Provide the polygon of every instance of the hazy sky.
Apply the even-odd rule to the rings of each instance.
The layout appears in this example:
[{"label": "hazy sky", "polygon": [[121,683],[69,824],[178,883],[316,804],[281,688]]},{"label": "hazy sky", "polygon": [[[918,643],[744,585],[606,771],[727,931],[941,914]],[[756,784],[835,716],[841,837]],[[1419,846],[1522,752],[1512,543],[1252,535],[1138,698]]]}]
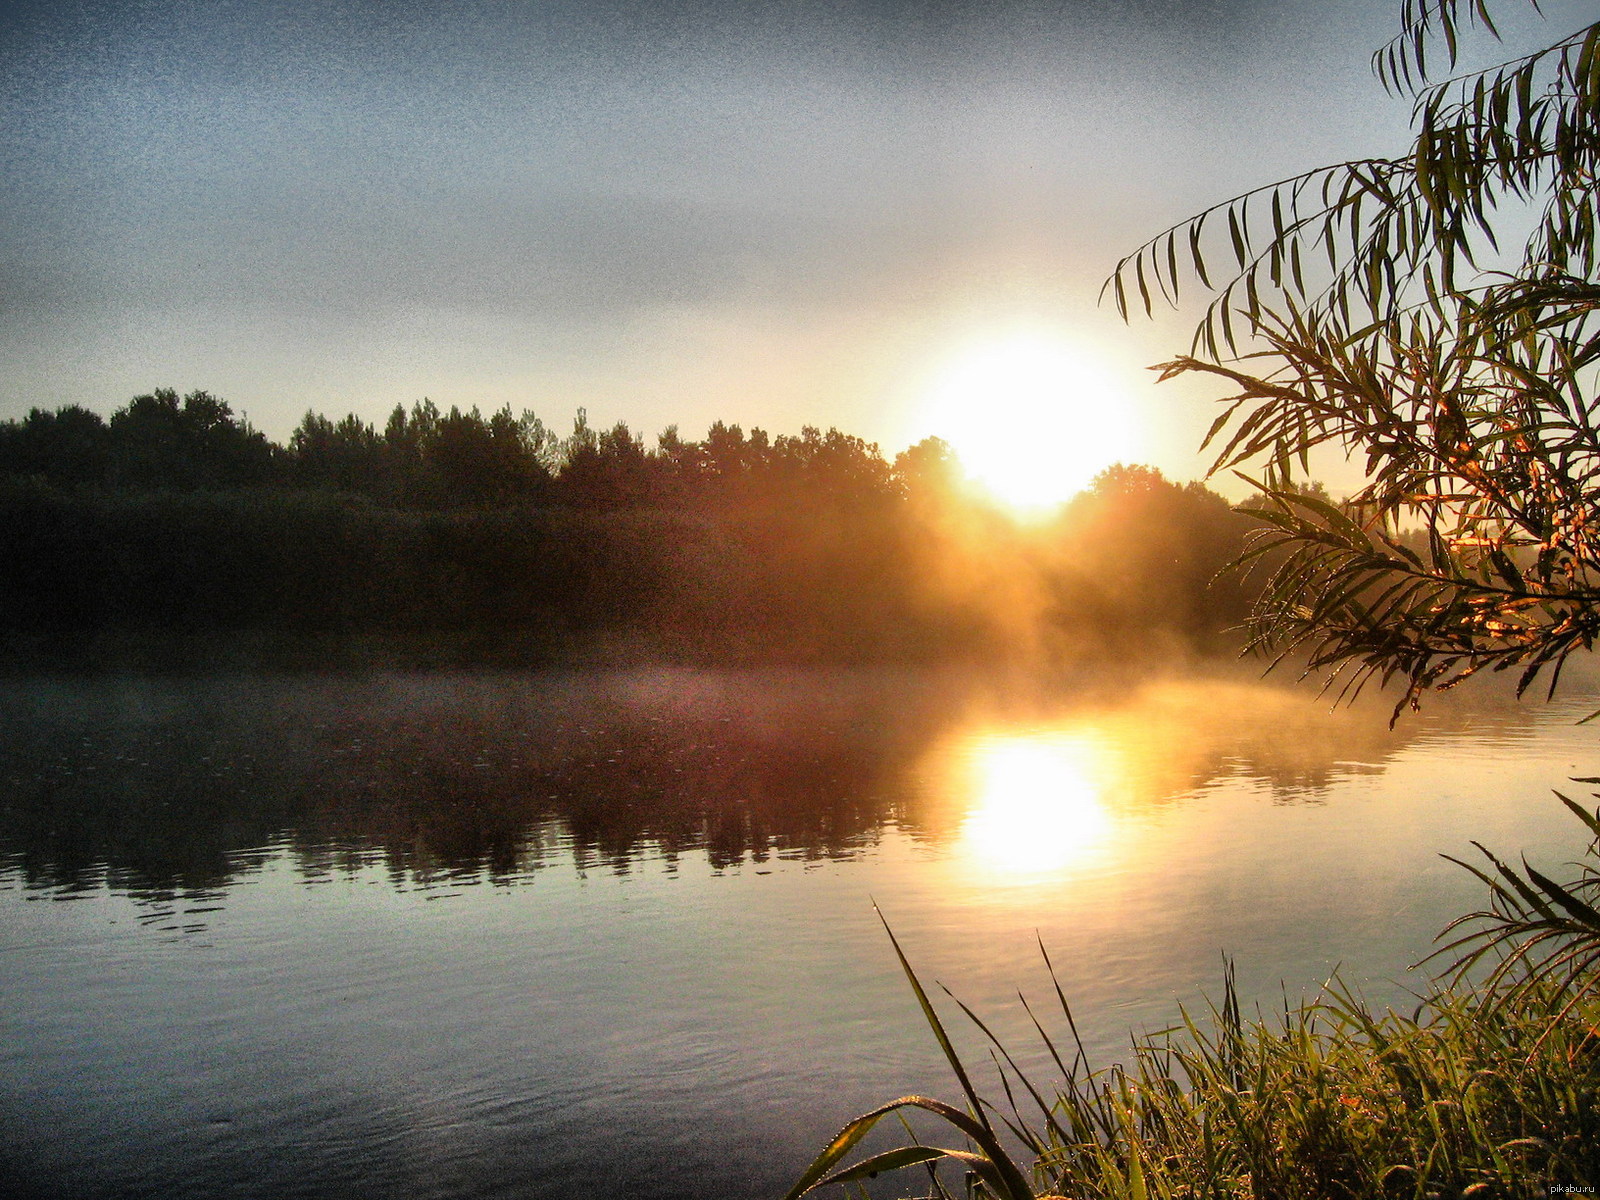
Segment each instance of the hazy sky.
[{"label": "hazy sky", "polygon": [[761,3],[293,0],[50,2],[0,8],[0,418],[74,401],[106,412],[153,386],[211,389],[281,440],[307,409],[380,419],[399,401],[533,409],[562,427],[581,404],[598,425],[622,419],[651,435],[673,421],[694,437],[716,418],[792,433],[802,424],[835,425],[896,450],[929,431],[924,396],[951,350],[1022,323],[1057,331],[1100,365],[1142,429],[1139,457],[1188,478],[1193,444],[1211,415],[1195,391],[1153,390],[1142,367],[1186,347],[1188,323],[1124,326],[1095,300],[1100,281],[1123,251],[1208,202],[1325,160],[1403,148],[1408,105],[1386,98],[1369,73],[1369,53],[1398,27],[1391,0],[1007,3],[823,2]]}]

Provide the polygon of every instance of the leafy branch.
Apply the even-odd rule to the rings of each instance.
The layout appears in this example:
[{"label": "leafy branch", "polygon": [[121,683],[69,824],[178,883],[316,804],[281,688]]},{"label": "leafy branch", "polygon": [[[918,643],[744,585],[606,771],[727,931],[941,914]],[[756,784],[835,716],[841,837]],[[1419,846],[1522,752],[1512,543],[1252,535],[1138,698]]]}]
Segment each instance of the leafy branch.
[{"label": "leafy branch", "polygon": [[[1432,82],[1429,57],[1455,69],[1467,27],[1501,36],[1483,0],[1406,0],[1400,36],[1375,55],[1374,69],[1388,90],[1414,95],[1412,148],[1405,156],[1345,161],[1242,193],[1160,233],[1118,262],[1104,288],[1125,318],[1162,300],[1175,305],[1189,275],[1212,292],[1188,353],[1156,367],[1163,379],[1200,373],[1230,388],[1202,444],[1214,454],[1211,470],[1250,469],[1260,475],[1262,533],[1244,564],[1268,571],[1268,585],[1249,625],[1252,645],[1273,655],[1307,652],[1311,669],[1343,672],[1356,691],[1370,678],[1404,680],[1404,702],[1484,669],[1520,668],[1519,690],[1593,641],[1600,630],[1600,446],[1595,417],[1600,338],[1596,232],[1600,227],[1600,21],[1509,62]],[[1357,459],[1364,481],[1340,509],[1306,504],[1300,486],[1319,447]],[[1506,249],[1508,231],[1529,228],[1519,256]]]}]

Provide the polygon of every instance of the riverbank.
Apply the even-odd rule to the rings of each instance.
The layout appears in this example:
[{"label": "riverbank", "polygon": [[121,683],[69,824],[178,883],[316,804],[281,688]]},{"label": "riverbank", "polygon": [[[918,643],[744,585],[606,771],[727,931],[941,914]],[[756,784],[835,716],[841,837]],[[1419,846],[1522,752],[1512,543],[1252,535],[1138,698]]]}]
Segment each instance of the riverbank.
[{"label": "riverbank", "polygon": [[[1027,1011],[1061,1078],[1053,1087],[1030,1079],[978,1015],[960,1006],[989,1042],[1001,1094],[980,1096],[898,941],[894,947],[927,1020],[966,1094],[965,1111],[920,1096],[898,1100],[854,1120],[816,1160],[788,1195],[793,1200],[817,1187],[854,1182],[888,1170],[953,1162],[967,1176],[967,1194],[1013,1200],[1037,1197],[1121,1200],[1167,1197],[1384,1200],[1391,1197],[1527,1196],[1593,1192],[1600,1178],[1600,913],[1590,904],[1600,892],[1600,813],[1562,799],[1594,836],[1576,881],[1562,885],[1524,864],[1519,872],[1485,850],[1479,864],[1460,863],[1488,885],[1489,906],[1457,920],[1441,934],[1443,974],[1411,1012],[1375,1008],[1336,977],[1315,997],[1269,1016],[1244,1017],[1229,963],[1222,1001],[1162,1032],[1135,1040],[1132,1064],[1093,1071],[1052,966],[1062,1034],[1054,1037]],[[936,1150],[919,1142],[843,1165],[850,1152],[884,1116],[931,1113],[966,1138],[968,1151]],[[956,1195],[935,1177],[935,1195]]]}]

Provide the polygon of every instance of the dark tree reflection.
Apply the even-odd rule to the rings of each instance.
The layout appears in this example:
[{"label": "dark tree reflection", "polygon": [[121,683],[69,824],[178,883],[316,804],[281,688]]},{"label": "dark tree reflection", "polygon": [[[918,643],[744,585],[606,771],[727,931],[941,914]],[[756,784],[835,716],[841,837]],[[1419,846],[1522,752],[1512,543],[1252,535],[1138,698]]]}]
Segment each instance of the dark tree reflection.
[{"label": "dark tree reflection", "polygon": [[[381,864],[397,882],[515,881],[567,860],[582,870],[670,869],[687,854],[700,854],[717,871],[779,858],[816,860],[858,854],[891,824],[933,841],[950,836],[962,818],[962,801],[937,777],[940,750],[981,712],[1029,725],[994,702],[995,688],[933,672],[670,672],[583,676],[405,676],[344,679],[243,677],[230,680],[6,682],[0,692],[0,867],[33,887],[84,889],[106,885],[159,902],[180,895],[201,901],[287,847],[308,881]],[[1221,776],[1243,774],[1268,781],[1277,795],[1303,797],[1341,771],[1376,770],[1401,742],[1376,720],[1318,724],[1319,737],[1273,738],[1288,712],[1278,693],[1235,687],[1228,693],[1147,690],[1080,698],[1053,719],[1090,720],[1121,761],[1117,803],[1147,806],[1173,802]]]}]

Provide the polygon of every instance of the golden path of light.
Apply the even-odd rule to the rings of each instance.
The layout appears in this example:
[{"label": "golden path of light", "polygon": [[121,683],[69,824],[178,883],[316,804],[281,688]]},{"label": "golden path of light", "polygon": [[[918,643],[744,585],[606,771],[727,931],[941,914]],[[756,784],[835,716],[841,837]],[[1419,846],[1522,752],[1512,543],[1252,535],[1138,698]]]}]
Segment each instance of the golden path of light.
[{"label": "golden path of light", "polygon": [[971,803],[960,825],[959,848],[973,867],[1000,879],[1030,879],[1066,871],[1102,850],[1112,831],[1112,822],[1103,801],[1110,774],[1103,749],[1090,735],[1061,732],[978,736],[965,747],[962,775]]}]

